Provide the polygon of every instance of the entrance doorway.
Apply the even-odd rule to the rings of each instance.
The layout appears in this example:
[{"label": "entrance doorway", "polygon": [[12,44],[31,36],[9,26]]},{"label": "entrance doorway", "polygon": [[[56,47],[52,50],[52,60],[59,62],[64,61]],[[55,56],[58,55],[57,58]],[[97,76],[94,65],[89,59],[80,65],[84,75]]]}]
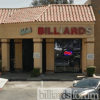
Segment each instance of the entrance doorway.
[{"label": "entrance doorway", "polygon": [[23,67],[23,71],[28,72],[32,71],[33,67],[33,39],[23,39],[22,42],[22,55]]},{"label": "entrance doorway", "polygon": [[45,73],[46,71],[46,41],[47,40],[43,39],[42,46],[42,72]]},{"label": "entrance doorway", "polygon": [[10,70],[11,72],[15,71],[14,65],[15,61],[15,44],[14,39],[10,39]]},{"label": "entrance doorway", "polygon": [[80,39],[55,39],[55,48],[54,46],[55,54],[55,72],[75,72],[77,73],[82,71],[81,64],[81,56],[82,44],[82,40]]}]

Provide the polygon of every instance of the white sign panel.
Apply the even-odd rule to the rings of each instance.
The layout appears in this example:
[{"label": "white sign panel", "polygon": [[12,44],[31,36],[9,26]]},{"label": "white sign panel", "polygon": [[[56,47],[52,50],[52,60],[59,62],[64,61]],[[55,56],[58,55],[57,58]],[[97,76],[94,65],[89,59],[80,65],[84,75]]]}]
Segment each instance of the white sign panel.
[{"label": "white sign panel", "polygon": [[87,59],[94,59],[94,54],[87,54]]},{"label": "white sign panel", "polygon": [[40,53],[33,53],[33,58],[40,58]]}]

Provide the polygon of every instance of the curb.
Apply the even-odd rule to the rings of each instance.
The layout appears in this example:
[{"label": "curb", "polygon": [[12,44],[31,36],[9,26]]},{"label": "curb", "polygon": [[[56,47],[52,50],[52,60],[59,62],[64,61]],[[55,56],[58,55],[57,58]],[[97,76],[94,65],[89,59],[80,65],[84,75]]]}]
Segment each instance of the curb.
[{"label": "curb", "polygon": [[80,78],[70,79],[33,79],[29,78],[31,79],[9,79],[9,81],[69,81],[80,80],[84,78]]}]

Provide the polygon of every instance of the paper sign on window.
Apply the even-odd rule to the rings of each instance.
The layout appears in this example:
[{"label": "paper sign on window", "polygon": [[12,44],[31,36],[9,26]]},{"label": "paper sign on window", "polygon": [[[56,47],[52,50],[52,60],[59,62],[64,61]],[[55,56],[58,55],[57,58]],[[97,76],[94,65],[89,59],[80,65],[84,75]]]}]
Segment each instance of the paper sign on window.
[{"label": "paper sign on window", "polygon": [[94,54],[87,54],[87,59],[94,59]]},{"label": "paper sign on window", "polygon": [[33,58],[40,58],[40,53],[33,53]]}]

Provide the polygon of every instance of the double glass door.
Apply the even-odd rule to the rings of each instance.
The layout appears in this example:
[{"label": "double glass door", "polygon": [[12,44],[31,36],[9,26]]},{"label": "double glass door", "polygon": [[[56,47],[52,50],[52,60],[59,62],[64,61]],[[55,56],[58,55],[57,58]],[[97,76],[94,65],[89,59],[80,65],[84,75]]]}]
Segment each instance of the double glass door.
[{"label": "double glass door", "polygon": [[55,72],[81,72],[81,65],[80,67],[81,63],[81,54],[82,40],[80,39],[55,39],[55,48],[54,46],[55,54]]}]

